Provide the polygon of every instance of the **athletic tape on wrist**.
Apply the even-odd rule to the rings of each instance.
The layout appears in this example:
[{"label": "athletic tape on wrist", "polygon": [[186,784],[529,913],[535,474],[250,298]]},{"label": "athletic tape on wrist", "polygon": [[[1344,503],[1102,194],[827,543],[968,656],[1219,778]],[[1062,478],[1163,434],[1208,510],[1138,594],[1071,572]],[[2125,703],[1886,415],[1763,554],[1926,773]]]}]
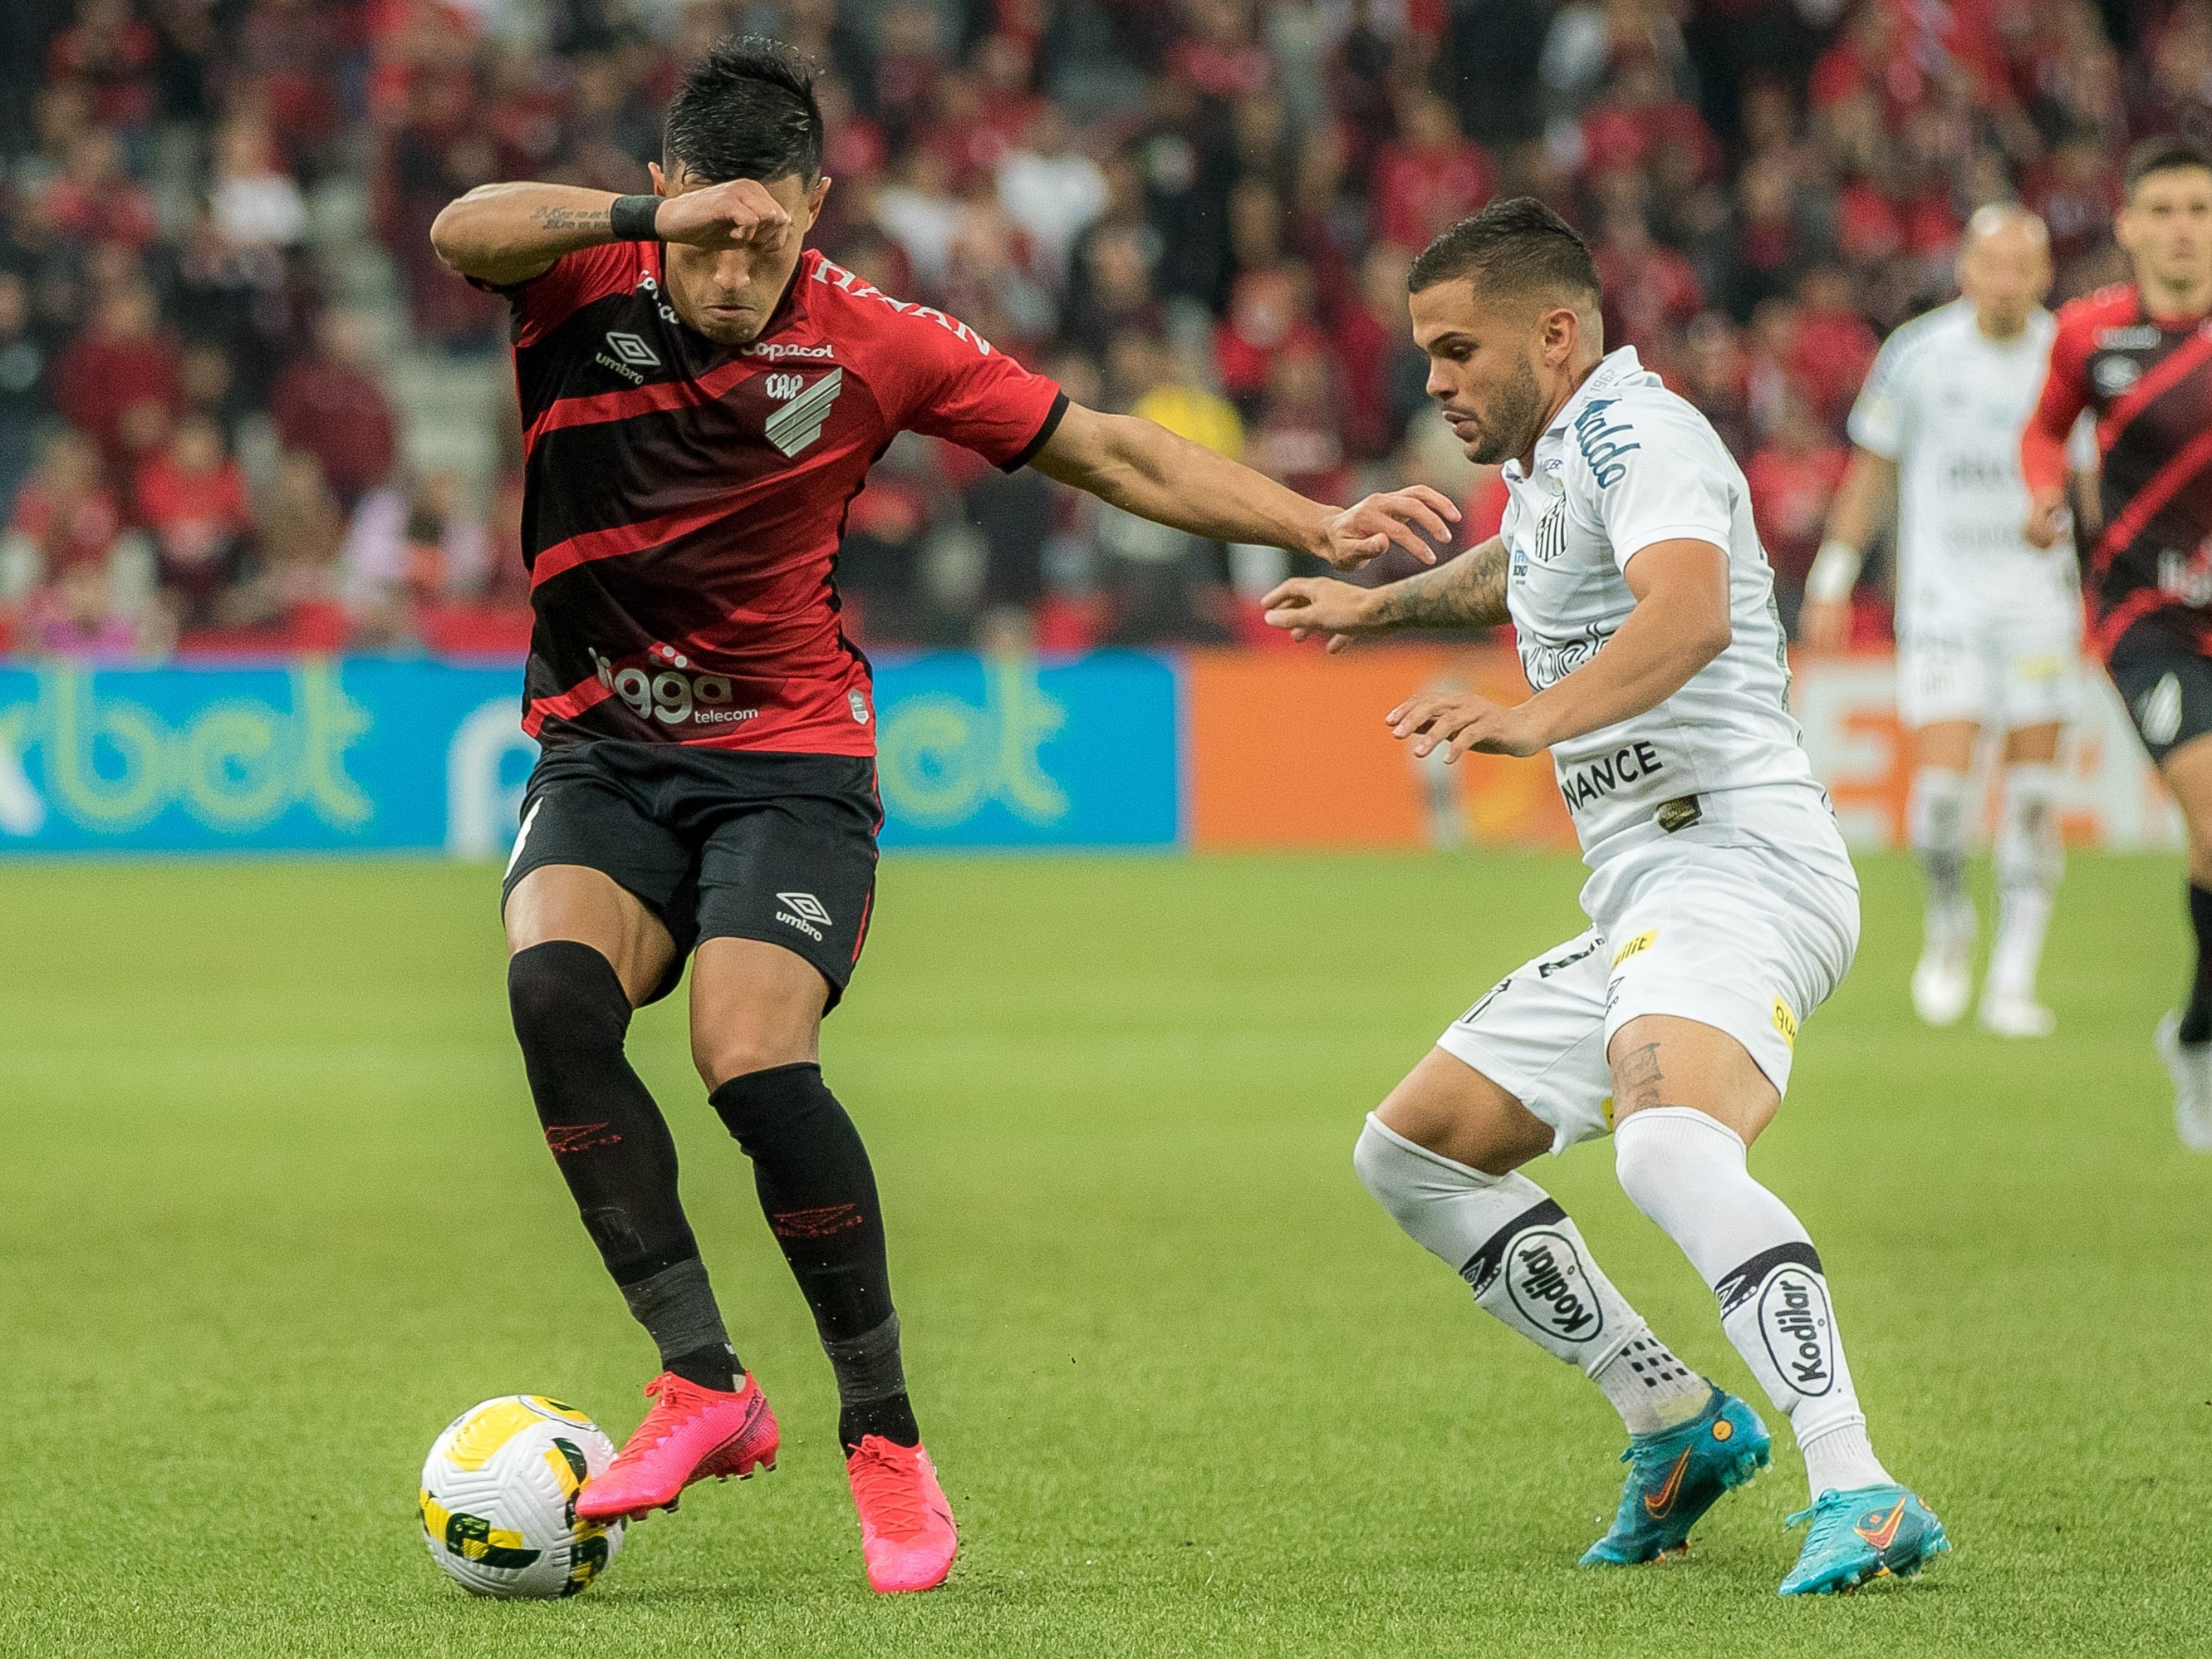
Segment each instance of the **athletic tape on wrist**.
[{"label": "athletic tape on wrist", "polygon": [[659,240],[655,227],[656,214],[663,198],[655,194],[629,194],[617,197],[609,209],[610,228],[616,241]]},{"label": "athletic tape on wrist", "polygon": [[1856,582],[1863,558],[1860,550],[1840,540],[1831,539],[1821,545],[1806,579],[1806,598],[1820,603],[1834,603],[1848,599]]}]

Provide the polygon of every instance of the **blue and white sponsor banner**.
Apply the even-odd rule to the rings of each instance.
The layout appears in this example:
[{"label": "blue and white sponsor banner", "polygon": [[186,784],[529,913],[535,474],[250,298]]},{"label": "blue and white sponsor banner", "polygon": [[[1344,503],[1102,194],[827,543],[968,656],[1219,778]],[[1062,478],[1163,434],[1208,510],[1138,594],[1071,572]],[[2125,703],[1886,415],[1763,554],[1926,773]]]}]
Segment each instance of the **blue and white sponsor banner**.
[{"label": "blue and white sponsor banner", "polygon": [[[536,745],[518,729],[520,666],[477,667],[418,660],[304,659],[264,665],[125,668],[61,662],[0,663],[0,853],[434,850],[470,859],[504,856]],[[916,847],[1171,846],[1178,833],[1176,674],[1166,658],[1112,652],[1059,664],[946,653],[882,664],[877,696],[887,845]]]},{"label": "blue and white sponsor banner", "polygon": [[878,663],[878,780],[886,814],[883,841],[889,847],[1165,847],[1176,842],[1180,817],[1178,677],[1170,659],[1118,650],[1057,662],[950,653]]}]

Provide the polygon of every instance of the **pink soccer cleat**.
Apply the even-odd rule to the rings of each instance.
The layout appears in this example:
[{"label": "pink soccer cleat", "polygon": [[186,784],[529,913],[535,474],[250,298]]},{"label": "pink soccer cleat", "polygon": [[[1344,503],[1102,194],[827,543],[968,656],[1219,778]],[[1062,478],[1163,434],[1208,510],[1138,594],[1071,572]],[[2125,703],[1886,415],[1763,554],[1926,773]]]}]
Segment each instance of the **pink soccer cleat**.
[{"label": "pink soccer cleat", "polygon": [[861,1527],[864,1561],[869,1583],[878,1593],[922,1591],[936,1587],[946,1578],[957,1554],[957,1539],[953,1515],[925,1448],[901,1446],[880,1436],[866,1436],[848,1459],[848,1472]]},{"label": "pink soccer cleat", "polygon": [[595,1522],[635,1518],[659,1506],[673,1510],[682,1489],[705,1477],[750,1477],[757,1467],[774,1469],[779,1445],[778,1425],[760,1389],[750,1373],[736,1392],[713,1389],[665,1372],[646,1385],[645,1392],[656,1404],[607,1469],[585,1484],[575,1503],[577,1517]]}]

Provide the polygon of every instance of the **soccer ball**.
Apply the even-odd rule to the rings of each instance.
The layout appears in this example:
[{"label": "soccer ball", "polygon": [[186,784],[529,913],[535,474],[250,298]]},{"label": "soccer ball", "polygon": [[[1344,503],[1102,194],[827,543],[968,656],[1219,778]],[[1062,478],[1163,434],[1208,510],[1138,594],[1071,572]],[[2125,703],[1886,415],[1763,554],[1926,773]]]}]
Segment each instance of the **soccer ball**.
[{"label": "soccer ball", "polygon": [[458,1417],[434,1441],[422,1473],[418,1506],[426,1543],[433,1559],[473,1595],[501,1598],[556,1598],[577,1595],[589,1587],[613,1559],[622,1540],[623,1525],[577,1521],[574,1501],[586,1480],[603,1472],[617,1455],[612,1442],[583,1412],[542,1395],[512,1395],[489,1400]]}]

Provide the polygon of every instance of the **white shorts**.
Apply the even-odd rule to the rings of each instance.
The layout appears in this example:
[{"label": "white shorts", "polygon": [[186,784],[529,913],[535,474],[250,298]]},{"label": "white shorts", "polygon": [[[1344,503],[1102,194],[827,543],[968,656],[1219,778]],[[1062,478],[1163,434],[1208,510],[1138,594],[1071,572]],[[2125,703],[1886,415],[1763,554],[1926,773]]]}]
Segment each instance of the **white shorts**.
[{"label": "white shorts", "polygon": [[2001,732],[2069,720],[2073,714],[2081,637],[2078,621],[2055,617],[2039,623],[1985,623],[1958,630],[1911,629],[1899,637],[1897,661],[1899,709],[1903,724],[1915,728],[1939,722],[1965,720]]},{"label": "white shorts", "polygon": [[1553,1152],[1612,1130],[1613,1105],[1607,1048],[1614,1032],[1641,1015],[1669,1015],[1710,1025],[1737,1039],[1780,1092],[1786,1093],[1798,1027],[1841,983],[1858,942],[1858,898],[1856,883],[1761,847],[1695,845],[1656,848],[1632,875],[1612,884],[1619,914],[1509,975],[1443,1034],[1437,1045],[1506,1090],[1554,1132]]}]

